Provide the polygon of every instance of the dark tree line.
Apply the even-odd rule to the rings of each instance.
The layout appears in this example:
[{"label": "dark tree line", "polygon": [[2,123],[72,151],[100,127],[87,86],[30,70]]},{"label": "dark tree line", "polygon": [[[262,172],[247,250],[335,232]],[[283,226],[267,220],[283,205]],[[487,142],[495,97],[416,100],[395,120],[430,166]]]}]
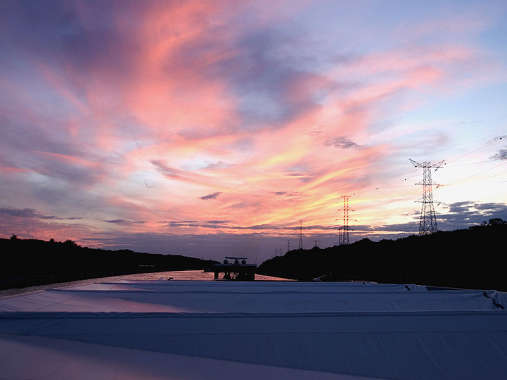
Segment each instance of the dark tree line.
[{"label": "dark tree line", "polygon": [[507,267],[504,263],[506,256],[507,223],[500,219],[492,219],[488,222],[463,230],[440,232],[423,236],[411,236],[394,240],[382,240],[376,243],[366,238],[346,246],[336,246],[324,249],[298,250],[291,251],[284,255],[275,257],[262,263],[258,271],[262,274],[285,277],[306,281],[318,278],[324,281],[373,281],[389,283],[413,283],[440,286],[482,289],[507,290]]},{"label": "dark tree line", "polygon": [[71,240],[63,242],[35,240],[31,239],[19,239],[14,235],[9,239],[0,239],[0,289],[3,289],[76,280],[125,274],[179,270],[202,269],[214,262],[178,255],[165,255],[133,252],[129,250],[118,250],[114,251],[82,247]]}]

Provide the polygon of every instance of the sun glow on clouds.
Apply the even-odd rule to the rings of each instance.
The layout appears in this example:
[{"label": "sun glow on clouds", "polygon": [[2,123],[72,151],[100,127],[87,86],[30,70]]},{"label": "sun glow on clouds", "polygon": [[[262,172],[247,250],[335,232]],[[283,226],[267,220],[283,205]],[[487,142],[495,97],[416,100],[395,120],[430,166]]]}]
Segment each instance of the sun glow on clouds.
[{"label": "sun glow on clouds", "polygon": [[[503,69],[493,55],[477,42],[476,36],[496,21],[486,12],[469,12],[455,18],[451,10],[425,19],[399,21],[379,34],[391,42],[353,48],[348,41],[339,39],[343,31],[335,18],[345,17],[343,10],[327,1],[278,2],[276,7],[264,2],[196,1],[113,2],[97,6],[88,2],[53,2],[47,7],[11,2],[3,16],[2,33],[16,36],[9,40],[2,36],[2,55],[7,63],[0,71],[2,137],[0,159],[2,206],[31,208],[64,217],[79,216],[80,220],[33,220],[23,231],[12,231],[21,221],[4,222],[1,232],[7,234],[83,239],[116,232],[183,235],[260,233],[285,236],[294,234],[301,218],[314,234],[328,234],[337,222],[340,194],[351,194],[356,224],[375,226],[413,221],[413,202],[419,189],[399,182],[410,171],[407,157],[449,156],[453,145],[445,136],[456,135],[459,114],[446,115],[447,122],[428,130],[437,120],[422,122],[410,115],[453,93],[465,79],[468,90],[491,83]],[[363,42],[370,22],[366,20],[348,35]],[[447,19],[456,41],[438,36]],[[310,13],[327,10],[336,17],[316,19]],[[104,244],[105,239],[93,239],[85,244]],[[403,30],[403,38],[392,38],[395,30]],[[24,26],[30,24],[35,29],[29,33]],[[493,134],[502,126],[490,127]],[[337,42],[330,50],[328,40]],[[460,141],[467,143],[465,132]],[[414,25],[407,31],[407,21]]]}]

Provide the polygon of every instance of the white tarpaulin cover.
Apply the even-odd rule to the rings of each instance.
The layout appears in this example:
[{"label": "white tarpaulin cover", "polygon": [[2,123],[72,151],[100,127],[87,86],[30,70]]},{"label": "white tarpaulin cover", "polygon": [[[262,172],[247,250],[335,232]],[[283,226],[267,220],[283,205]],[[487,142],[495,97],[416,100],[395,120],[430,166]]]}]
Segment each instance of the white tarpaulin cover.
[{"label": "white tarpaulin cover", "polygon": [[390,285],[367,283],[238,282],[139,280],[117,278],[58,288],[52,288],[0,298],[0,378],[17,379],[94,378],[142,379],[275,378],[305,379],[328,378],[451,379],[504,379],[507,372],[507,298],[504,293],[474,290],[441,290],[412,285]]}]

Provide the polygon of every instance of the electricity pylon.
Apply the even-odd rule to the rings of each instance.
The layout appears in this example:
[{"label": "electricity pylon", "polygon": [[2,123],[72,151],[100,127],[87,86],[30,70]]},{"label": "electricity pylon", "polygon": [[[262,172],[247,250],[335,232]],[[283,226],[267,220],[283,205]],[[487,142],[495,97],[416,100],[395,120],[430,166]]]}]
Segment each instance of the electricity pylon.
[{"label": "electricity pylon", "polygon": [[415,185],[423,185],[423,190],[421,204],[421,211],[419,223],[419,234],[421,235],[433,233],[437,231],[437,223],[432,191],[433,186],[431,173],[432,169],[438,170],[438,169],[443,167],[446,161],[441,161],[434,163],[429,161],[419,162],[410,159],[410,162],[417,168],[423,168],[423,182]]},{"label": "electricity pylon", "polygon": [[349,198],[352,197],[348,195],[344,195],[343,197],[342,195],[343,201],[343,222],[341,234],[339,238],[339,244],[342,245],[347,245],[350,243],[349,234],[349,213],[350,209],[349,204]]}]

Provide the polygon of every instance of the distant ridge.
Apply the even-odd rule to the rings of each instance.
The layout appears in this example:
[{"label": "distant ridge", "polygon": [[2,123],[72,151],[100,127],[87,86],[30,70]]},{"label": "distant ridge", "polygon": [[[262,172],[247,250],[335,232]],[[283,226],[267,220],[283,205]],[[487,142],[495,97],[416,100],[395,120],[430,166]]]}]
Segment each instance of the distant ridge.
[{"label": "distant ridge", "polygon": [[201,269],[215,262],[206,260],[178,255],[169,255],[142,253],[134,252],[130,250],[115,250],[115,251],[82,247],[70,240],[63,242],[35,240],[31,239],[19,239],[14,236],[10,239],[0,239],[0,289],[16,288],[69,281],[126,274],[180,270]]},{"label": "distant ridge", "polygon": [[488,222],[462,230],[439,232],[429,235],[407,237],[394,240],[383,240],[376,243],[366,238],[349,245],[331,247],[324,249],[314,248],[310,250],[293,250],[282,256],[278,256],[261,263],[257,273],[301,280],[342,281],[373,281],[387,283],[412,283],[447,287],[507,290],[507,267],[504,263],[507,257],[507,223],[501,219],[492,219]]}]

